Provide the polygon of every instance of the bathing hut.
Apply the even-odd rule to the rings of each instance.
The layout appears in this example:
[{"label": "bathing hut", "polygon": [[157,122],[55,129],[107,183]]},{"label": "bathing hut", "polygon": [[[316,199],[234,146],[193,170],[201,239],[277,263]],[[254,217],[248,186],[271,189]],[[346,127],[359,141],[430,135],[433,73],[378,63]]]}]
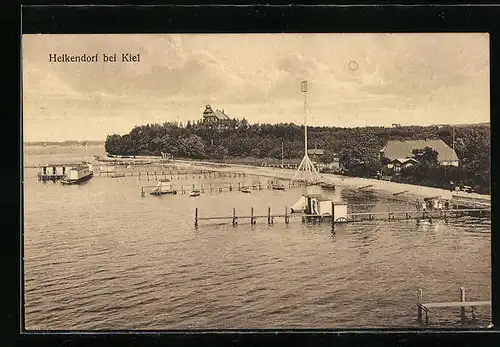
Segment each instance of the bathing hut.
[{"label": "bathing hut", "polygon": [[309,217],[329,217],[333,216],[335,222],[340,222],[347,221],[347,204],[343,202],[334,202],[331,198],[325,197],[319,194],[310,194],[306,195],[302,195],[300,199],[291,207],[292,213],[302,212]]}]

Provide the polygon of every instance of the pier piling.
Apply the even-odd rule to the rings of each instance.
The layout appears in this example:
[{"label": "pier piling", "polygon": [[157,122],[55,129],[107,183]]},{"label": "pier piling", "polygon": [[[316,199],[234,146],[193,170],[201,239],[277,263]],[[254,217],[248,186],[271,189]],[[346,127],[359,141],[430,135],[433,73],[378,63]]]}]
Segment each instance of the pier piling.
[{"label": "pier piling", "polygon": [[417,318],[418,322],[421,322],[422,320],[422,305],[421,307],[422,301],[422,289],[418,289],[417,292]]},{"label": "pier piling", "polygon": [[198,226],[198,207],[196,207],[195,210],[195,220],[194,225],[196,229]]},{"label": "pier piling", "polygon": [[[466,292],[465,294],[465,289],[464,287],[460,287],[460,300],[461,302],[465,302],[465,298]],[[465,317],[466,312],[465,311],[465,307],[461,307],[461,319],[464,323],[466,315]]]}]

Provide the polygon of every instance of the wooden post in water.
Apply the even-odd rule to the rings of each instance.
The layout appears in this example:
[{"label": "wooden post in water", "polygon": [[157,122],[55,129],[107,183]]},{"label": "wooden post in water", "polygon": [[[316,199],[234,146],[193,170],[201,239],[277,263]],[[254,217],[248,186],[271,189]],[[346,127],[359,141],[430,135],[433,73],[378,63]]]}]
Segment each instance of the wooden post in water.
[{"label": "wooden post in water", "polygon": [[268,225],[272,224],[271,223],[271,207],[268,207]]},{"label": "wooden post in water", "polygon": [[251,223],[253,226],[254,222],[254,209],[255,208],[251,207]]},{"label": "wooden post in water", "polygon": [[195,221],[194,223],[196,229],[198,226],[198,207],[196,207],[195,210]]},{"label": "wooden post in water", "polygon": [[[461,302],[465,302],[465,289],[464,287],[460,287],[461,298],[460,299]],[[462,322],[465,322],[465,307],[461,307],[461,316]]]},{"label": "wooden post in water", "polygon": [[334,228],[335,222],[335,205],[333,201],[332,200],[331,207],[332,211],[331,212],[331,228],[333,232],[335,228],[335,226]]},{"label": "wooden post in water", "polygon": [[417,318],[418,322],[421,322],[422,320],[422,309],[421,305],[422,301],[422,289],[418,289],[417,292]]},{"label": "wooden post in water", "polygon": [[233,214],[232,223],[234,227],[237,223],[237,219],[235,209],[233,206]]},{"label": "wooden post in water", "polygon": [[288,224],[289,222],[288,209],[289,208],[285,207],[285,224]]},{"label": "wooden post in water", "polygon": [[144,187],[141,187],[141,196],[144,197],[145,196]]}]

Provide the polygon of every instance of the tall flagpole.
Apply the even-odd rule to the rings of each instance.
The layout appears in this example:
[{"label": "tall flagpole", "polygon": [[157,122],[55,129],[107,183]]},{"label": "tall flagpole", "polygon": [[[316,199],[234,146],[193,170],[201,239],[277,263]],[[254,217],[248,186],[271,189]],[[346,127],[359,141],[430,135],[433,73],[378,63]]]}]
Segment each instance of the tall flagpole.
[{"label": "tall flagpole", "polygon": [[302,91],[304,94],[304,113],[305,121],[304,119],[305,135],[305,154],[307,157],[308,153],[308,147],[307,128],[307,81],[303,81],[302,84]]},{"label": "tall flagpole", "polygon": [[315,182],[319,178],[319,174],[311,161],[308,156],[308,150],[307,127],[307,81],[301,81],[301,92],[304,93],[304,120],[304,156],[295,174],[293,179],[296,180],[305,181],[306,183],[311,182]]}]

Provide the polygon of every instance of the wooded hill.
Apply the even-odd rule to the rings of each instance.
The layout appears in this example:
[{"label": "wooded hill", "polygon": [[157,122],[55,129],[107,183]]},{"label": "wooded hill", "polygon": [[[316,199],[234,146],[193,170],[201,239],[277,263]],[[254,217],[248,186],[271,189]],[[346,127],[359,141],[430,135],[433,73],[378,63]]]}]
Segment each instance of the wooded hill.
[{"label": "wooded hill", "polygon": [[[108,136],[105,143],[105,149],[111,155],[161,155],[162,152],[169,153],[177,158],[210,159],[241,158],[245,157],[264,158],[268,157],[280,159],[282,154],[281,150],[283,142],[284,158],[301,158],[304,154],[304,127],[293,124],[250,124],[245,120],[233,119],[225,128],[212,127],[201,122],[182,124],[168,122],[163,124],[150,124],[134,127],[129,134]],[[339,156],[340,162],[349,173],[358,176],[370,176],[380,169],[379,152],[388,140],[431,139],[440,139],[452,147],[453,127],[449,125],[435,126],[364,127],[352,128],[324,127],[308,127],[308,148],[320,148],[326,151],[321,161],[330,162],[335,154]],[[467,172],[466,176],[482,186],[489,185],[491,160],[490,131],[490,124],[455,126],[455,149],[461,164],[461,170]]]}]

